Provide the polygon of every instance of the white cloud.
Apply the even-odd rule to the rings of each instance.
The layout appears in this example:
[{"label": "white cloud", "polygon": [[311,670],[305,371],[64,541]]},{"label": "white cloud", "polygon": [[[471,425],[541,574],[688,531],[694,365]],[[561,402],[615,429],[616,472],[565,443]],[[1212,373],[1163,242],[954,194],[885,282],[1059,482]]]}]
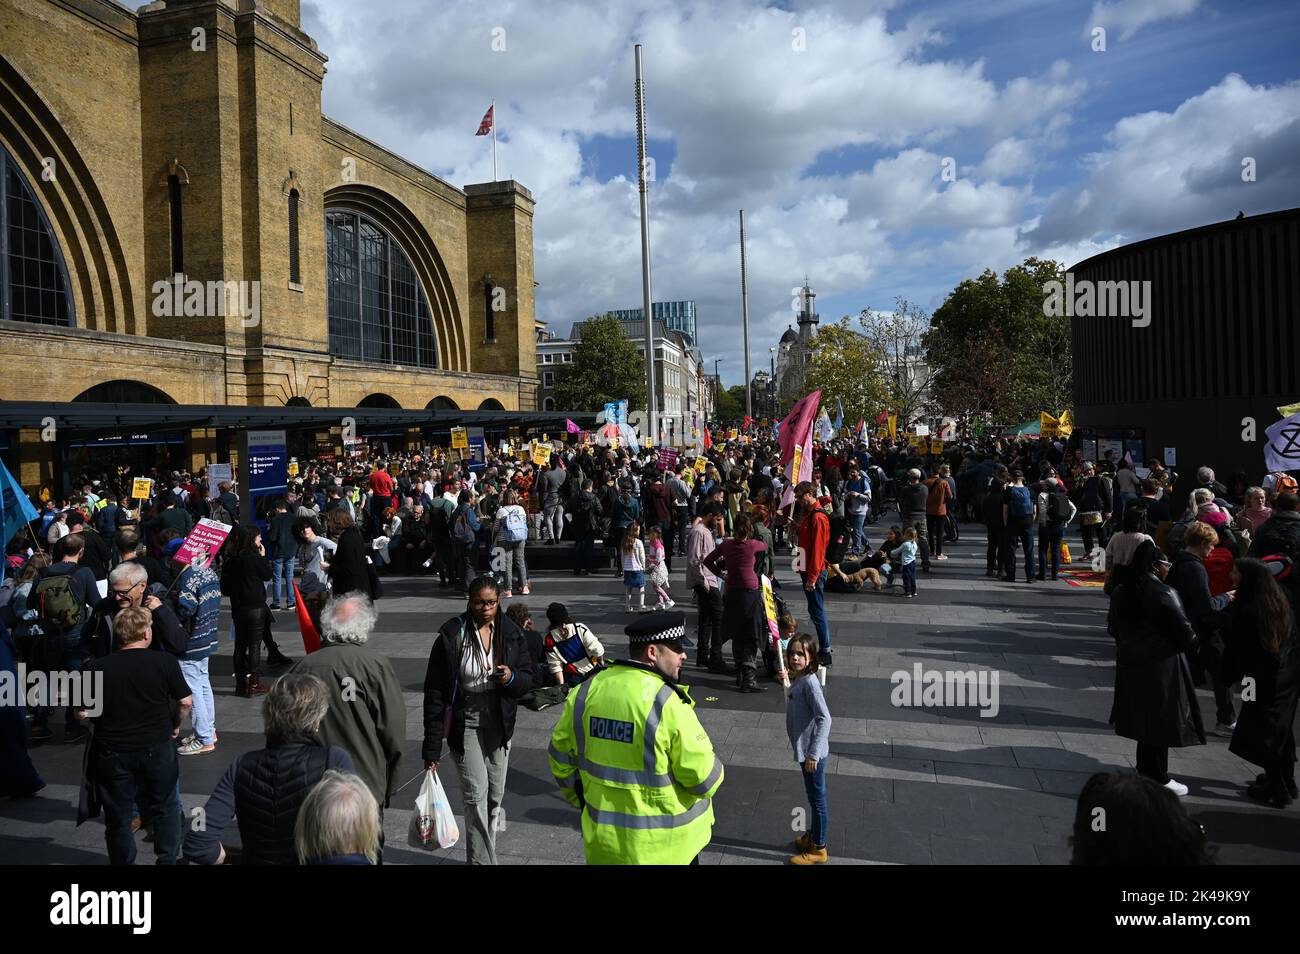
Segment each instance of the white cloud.
[{"label": "white cloud", "polygon": [[1093,5],[1089,22],[1085,26],[1085,32],[1090,32],[1092,28],[1100,26],[1111,32],[1118,31],[1120,40],[1127,40],[1145,26],[1163,20],[1184,17],[1195,11],[1201,4],[1202,0],[1108,0],[1099,0]]}]

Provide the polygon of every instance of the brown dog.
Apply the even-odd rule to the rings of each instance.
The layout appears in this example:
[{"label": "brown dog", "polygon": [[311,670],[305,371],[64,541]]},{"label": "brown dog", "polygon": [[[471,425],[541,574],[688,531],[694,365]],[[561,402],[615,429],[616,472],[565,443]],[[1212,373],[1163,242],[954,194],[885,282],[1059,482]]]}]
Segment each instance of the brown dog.
[{"label": "brown dog", "polygon": [[844,574],[837,564],[831,564],[830,569],[847,585],[856,590],[861,589],[864,583],[870,581],[876,591],[880,591],[883,585],[881,575],[877,569],[869,567],[863,567],[851,574]]}]

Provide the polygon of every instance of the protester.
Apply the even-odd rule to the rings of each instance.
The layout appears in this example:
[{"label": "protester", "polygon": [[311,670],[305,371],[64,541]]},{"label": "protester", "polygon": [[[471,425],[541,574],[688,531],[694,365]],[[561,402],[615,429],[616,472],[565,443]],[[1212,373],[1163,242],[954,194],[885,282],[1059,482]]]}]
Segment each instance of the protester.
[{"label": "protester", "polygon": [[378,863],[382,840],[382,814],[372,792],[359,777],[346,771],[328,769],[322,779],[308,794],[297,815],[294,831],[294,842],[297,859],[302,865],[373,865]]},{"label": "protester", "polygon": [[[446,740],[458,770],[465,807],[467,858],[468,864],[496,864],[496,839],[509,762],[509,743],[515,728],[516,700],[534,688],[528,646],[518,627],[500,610],[498,585],[489,576],[472,580],[466,612],[447,621],[438,632],[431,651],[424,686],[424,737],[421,754],[427,768],[436,769]],[[451,717],[443,729],[449,708]]]},{"label": "protester", "polygon": [[[176,864],[181,846],[182,809],[179,798],[179,765],[174,740],[193,702],[177,659],[167,652],[148,652],[153,638],[151,614],[142,607],[130,607],[119,613],[113,629],[122,649],[87,665],[91,674],[102,674],[102,712],[93,718],[94,733],[89,760],[91,780],[105,815],[105,833],[110,865],[134,865],[137,852],[132,827],[134,804],[151,820],[157,864]],[[80,709],[76,717],[86,719],[87,709]]]},{"label": "protester", "polygon": [[399,768],[406,736],[406,707],[400,683],[389,659],[371,649],[368,644],[379,615],[365,592],[338,594],[322,608],[321,649],[295,662],[292,673],[317,675],[325,684],[330,702],[319,728],[321,742],[347,751],[381,808],[387,808],[400,783]]},{"label": "protester", "polygon": [[544,638],[547,668],[553,682],[571,687],[577,685],[605,666],[605,649],[596,636],[586,625],[573,621],[566,606],[560,603],[551,603],[546,610],[549,627]]},{"label": "protester", "polygon": [[513,490],[507,490],[502,498],[501,505],[496,512],[493,525],[494,545],[504,551],[504,563],[505,591],[502,596],[507,599],[512,598],[515,581],[523,595],[529,595],[530,591],[525,551],[528,538],[528,525],[527,514],[519,503],[519,498]]},{"label": "protester", "polygon": [[[1167,788],[1141,775],[1100,772],[1090,777],[1077,799],[1073,828],[1071,864],[1135,867],[1208,865],[1213,863],[1214,849],[1208,845],[1204,829],[1189,817],[1181,802]],[[1097,825],[1098,818],[1105,818],[1105,825]]]},{"label": "protester", "polygon": [[818,659],[820,666],[830,667],[832,663],[831,635],[824,607],[824,591],[827,574],[825,554],[830,534],[829,520],[824,512],[819,508],[812,484],[803,481],[793,491],[801,513],[797,526],[799,546],[804,557],[803,584],[811,619],[815,627],[820,649]]},{"label": "protester", "polygon": [[[222,598],[219,577],[210,567],[202,564],[191,564],[182,571],[178,580],[176,596],[176,617],[186,636],[185,652],[180,661],[182,672],[191,690],[193,705],[191,713],[193,733],[181,741],[178,754],[185,756],[204,754],[214,751],[217,740],[215,705],[209,673],[209,660],[219,647],[218,621]],[[159,618],[155,613],[155,628]]]},{"label": "protester", "polygon": [[353,761],[343,748],[323,744],[317,733],[331,702],[325,683],[314,674],[290,672],[277,679],[263,702],[266,747],[239,756],[227,768],[203,808],[204,825],[188,827],[184,842],[184,857],[190,864],[224,864],[228,858],[222,839],[233,817],[238,822],[240,841],[239,862],[251,865],[290,865],[298,863],[294,847],[294,825],[309,792],[328,769],[354,772]]},{"label": "protester", "polygon": [[623,569],[623,583],[626,595],[626,609],[627,613],[638,612],[649,612],[650,608],[645,606],[646,564],[644,543],[639,539],[640,527],[634,520],[623,532],[623,537],[620,547]]},{"label": "protester", "polygon": [[760,629],[764,624],[761,592],[755,570],[756,557],[767,549],[764,544],[752,538],[752,523],[748,515],[742,513],[736,517],[732,538],[725,541],[704,559],[703,565],[715,575],[725,576],[726,586],[723,601],[722,627],[724,640],[731,639],[737,674],[737,690],[743,693],[762,692],[767,688],[757,683],[757,659],[760,643]]},{"label": "protester", "polygon": [[262,646],[271,629],[270,611],[266,603],[267,595],[266,585],[272,578],[271,565],[267,562],[259,528],[246,524],[235,528],[228,543],[229,552],[224,561],[221,576],[221,593],[230,598],[235,635],[234,668],[236,695],[248,698],[266,693],[269,689],[261,683]]},{"label": "protester", "polygon": [[800,767],[809,802],[812,826],[808,832],[796,838],[795,843],[798,852],[791,860],[791,864],[803,866],[827,862],[827,838],[828,816],[825,776],[826,765],[829,759],[829,743],[832,721],[817,674],[817,643],[811,635],[801,632],[791,638],[786,649],[786,662],[792,686],[787,704],[786,725],[795,760]]}]

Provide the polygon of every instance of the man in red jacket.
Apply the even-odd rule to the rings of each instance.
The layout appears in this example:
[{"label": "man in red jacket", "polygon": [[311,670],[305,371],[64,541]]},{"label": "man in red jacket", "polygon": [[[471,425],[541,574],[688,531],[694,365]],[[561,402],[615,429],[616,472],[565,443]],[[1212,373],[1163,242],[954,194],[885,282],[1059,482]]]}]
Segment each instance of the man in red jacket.
[{"label": "man in red jacket", "polygon": [[830,535],[830,524],[826,513],[819,508],[816,492],[812,483],[804,480],[795,489],[795,497],[803,515],[798,525],[798,543],[804,563],[801,575],[811,619],[815,627],[819,645],[819,664],[825,666],[831,666],[831,636],[824,608],[824,590],[827,574],[825,554]]}]

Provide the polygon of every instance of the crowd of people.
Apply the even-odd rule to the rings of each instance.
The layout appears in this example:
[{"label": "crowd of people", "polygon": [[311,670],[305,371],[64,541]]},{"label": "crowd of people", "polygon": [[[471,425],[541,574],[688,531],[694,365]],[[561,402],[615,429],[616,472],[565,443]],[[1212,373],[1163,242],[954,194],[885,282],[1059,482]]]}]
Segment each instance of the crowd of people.
[{"label": "crowd of people", "polygon": [[[1231,738],[1230,750],[1264,770],[1247,794],[1279,808],[1295,798],[1293,723],[1300,665],[1294,646],[1300,506],[1295,479],[1279,473],[1253,487],[1238,474],[1226,486],[1201,467],[1185,508],[1174,497],[1178,476],[1155,460],[1140,467],[1109,452],[1096,463],[1049,440],[970,440],[931,456],[902,442],[834,440],[815,445],[810,480],[792,480],[775,441],[754,433],[693,456],[569,444],[539,464],[492,452],[476,465],[434,447],[372,461],[310,462],[248,522],[235,487],[198,473],[84,475],[74,496],[41,501],[41,515],[8,543],[0,615],[16,660],[46,671],[100,670],[109,688],[105,713],[92,721],[72,705],[62,711],[64,743],[88,740],[87,790],[106,815],[110,859],[127,864],[136,856],[131,831],[150,826],[159,860],[222,861],[221,832],[237,817],[243,861],[368,864],[382,858],[382,816],[397,788],[406,710],[391,663],[368,647],[387,575],[424,576],[466,599],[466,610],[436,630],[424,687],[423,767],[436,771],[446,742],[461,780],[469,861],[492,864],[517,707],[567,706],[550,751],[557,782],[583,808],[589,860],[612,860],[610,845],[628,844],[615,819],[640,812],[588,771],[603,745],[563,729],[574,705],[619,709],[648,676],[690,707],[677,682],[688,649],[700,668],[734,677],[737,692],[756,693],[786,679],[791,745],[807,786],[814,825],[796,845],[798,865],[825,862],[830,714],[816,674],[835,662],[824,594],[878,592],[912,599],[971,519],[985,524],[987,577],[1030,583],[1057,578],[1071,527],[1080,528],[1083,560],[1104,570],[1116,653],[1114,730],[1135,742],[1138,774],[1178,797],[1188,789],[1168,775],[1168,748],[1206,742],[1194,688],[1214,687],[1217,732]],[[230,600],[235,694],[264,698],[267,748],[236,758],[209,800],[204,833],[179,829],[179,759],[216,752],[220,740],[208,662],[218,651],[223,600]],[[552,601],[542,631],[518,596],[530,596],[529,548],[547,548],[547,563],[579,576],[620,576],[633,659],[610,660],[590,628]],[[713,821],[706,803],[722,780],[710,746],[668,772],[699,776],[696,795],[673,810]],[[275,643],[273,613],[298,610],[321,636],[322,649],[294,661]],[[172,559],[197,521],[206,517],[234,527],[212,561]],[[7,733],[7,794],[30,795],[43,783]],[[54,706],[34,707],[20,745],[53,741]],[[135,502],[122,491],[137,476],[153,477],[156,496]],[[690,862],[700,850],[694,835],[663,856]],[[661,778],[647,755],[645,768],[610,763],[606,779],[640,771]],[[687,594],[673,592],[673,560],[684,561]],[[296,810],[273,811],[264,793],[283,793]],[[694,642],[676,604],[694,602]],[[801,589],[809,623],[801,627],[792,608]],[[690,735],[693,717],[679,714],[673,731]]]}]

